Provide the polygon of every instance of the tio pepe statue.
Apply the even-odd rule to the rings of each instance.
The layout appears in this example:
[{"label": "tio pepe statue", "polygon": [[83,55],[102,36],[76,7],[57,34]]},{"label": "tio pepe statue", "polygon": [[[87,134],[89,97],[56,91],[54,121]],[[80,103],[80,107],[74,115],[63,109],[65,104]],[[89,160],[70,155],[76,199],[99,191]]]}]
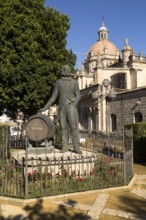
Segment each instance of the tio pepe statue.
[{"label": "tio pepe statue", "polygon": [[82,153],[79,146],[79,137],[78,120],[78,116],[77,105],[80,99],[80,93],[77,81],[72,78],[71,77],[71,71],[69,66],[65,64],[62,68],[61,73],[62,78],[56,81],[54,89],[52,95],[47,103],[43,108],[39,110],[39,114],[40,113],[46,110],[55,102],[58,97],[59,101],[59,106],[58,115],[57,117],[59,122],[60,122],[62,134],[62,147],[61,152],[63,153],[68,151],[68,127],[67,125],[69,124],[71,131],[72,140],[73,144],[73,148],[75,153],[80,154]]}]

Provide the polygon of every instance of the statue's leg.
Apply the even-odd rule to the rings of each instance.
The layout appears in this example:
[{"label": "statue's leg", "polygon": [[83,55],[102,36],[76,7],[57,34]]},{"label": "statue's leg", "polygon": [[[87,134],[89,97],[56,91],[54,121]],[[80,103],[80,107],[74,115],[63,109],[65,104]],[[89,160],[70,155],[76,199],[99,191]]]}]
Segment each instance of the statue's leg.
[{"label": "statue's leg", "polygon": [[73,143],[73,147],[75,152],[81,154],[79,153],[83,153],[80,151],[79,142],[79,135],[78,120],[78,114],[77,110],[74,106],[70,105],[67,111],[67,119],[68,119],[71,131],[71,134]]},{"label": "statue's leg", "polygon": [[67,121],[66,112],[66,108],[64,107],[65,108],[61,110],[60,115],[60,121],[62,136],[62,147],[61,152],[65,152],[68,151],[68,134]]}]

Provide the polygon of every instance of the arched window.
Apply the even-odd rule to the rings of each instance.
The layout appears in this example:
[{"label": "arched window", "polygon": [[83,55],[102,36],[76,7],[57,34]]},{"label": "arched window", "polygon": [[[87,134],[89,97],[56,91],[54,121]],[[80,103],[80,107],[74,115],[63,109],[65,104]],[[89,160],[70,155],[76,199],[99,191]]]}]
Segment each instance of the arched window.
[{"label": "arched window", "polygon": [[115,114],[111,114],[111,131],[114,132],[117,130],[117,118]]},{"label": "arched window", "polygon": [[134,121],[137,122],[142,122],[143,120],[142,113],[140,112],[136,112],[134,115]]},{"label": "arched window", "polygon": [[101,39],[103,39],[103,33],[101,33]]}]

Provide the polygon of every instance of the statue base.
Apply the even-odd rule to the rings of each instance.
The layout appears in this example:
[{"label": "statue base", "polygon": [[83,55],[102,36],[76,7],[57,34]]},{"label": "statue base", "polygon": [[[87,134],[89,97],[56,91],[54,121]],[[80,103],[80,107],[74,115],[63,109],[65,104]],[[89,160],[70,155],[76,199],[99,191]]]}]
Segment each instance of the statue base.
[{"label": "statue base", "polygon": [[36,148],[38,149],[31,148],[26,150],[16,150],[11,152],[11,155],[16,162],[25,168],[27,167],[27,172],[32,172],[32,168],[34,170],[39,170],[41,166],[42,172],[45,172],[46,166],[49,173],[52,173],[53,176],[57,175],[57,173],[61,172],[61,168],[62,166],[70,172],[75,171],[76,175],[80,170],[80,174],[89,173],[93,170],[95,161],[101,156],[87,150],[82,150],[82,154],[77,154],[74,152],[70,150],[64,153],[61,153],[60,150],[56,149],[53,146],[49,149]]},{"label": "statue base", "polygon": [[50,146],[52,147],[47,147],[43,148],[45,147],[41,147],[33,148],[35,147],[31,148],[27,148],[27,152],[26,152],[29,156],[31,154],[35,155],[36,153],[36,155],[45,154],[49,154],[54,152],[55,150],[54,146]]}]

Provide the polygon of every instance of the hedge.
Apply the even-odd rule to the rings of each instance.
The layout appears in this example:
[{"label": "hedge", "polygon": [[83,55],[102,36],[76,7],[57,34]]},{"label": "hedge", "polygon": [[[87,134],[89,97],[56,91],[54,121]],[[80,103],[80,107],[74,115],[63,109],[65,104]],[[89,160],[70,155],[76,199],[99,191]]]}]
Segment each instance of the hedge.
[{"label": "hedge", "polygon": [[124,125],[126,126],[124,127],[128,129],[133,128],[133,149],[134,163],[142,163],[146,162],[146,122],[139,122],[141,123],[136,123]]}]

